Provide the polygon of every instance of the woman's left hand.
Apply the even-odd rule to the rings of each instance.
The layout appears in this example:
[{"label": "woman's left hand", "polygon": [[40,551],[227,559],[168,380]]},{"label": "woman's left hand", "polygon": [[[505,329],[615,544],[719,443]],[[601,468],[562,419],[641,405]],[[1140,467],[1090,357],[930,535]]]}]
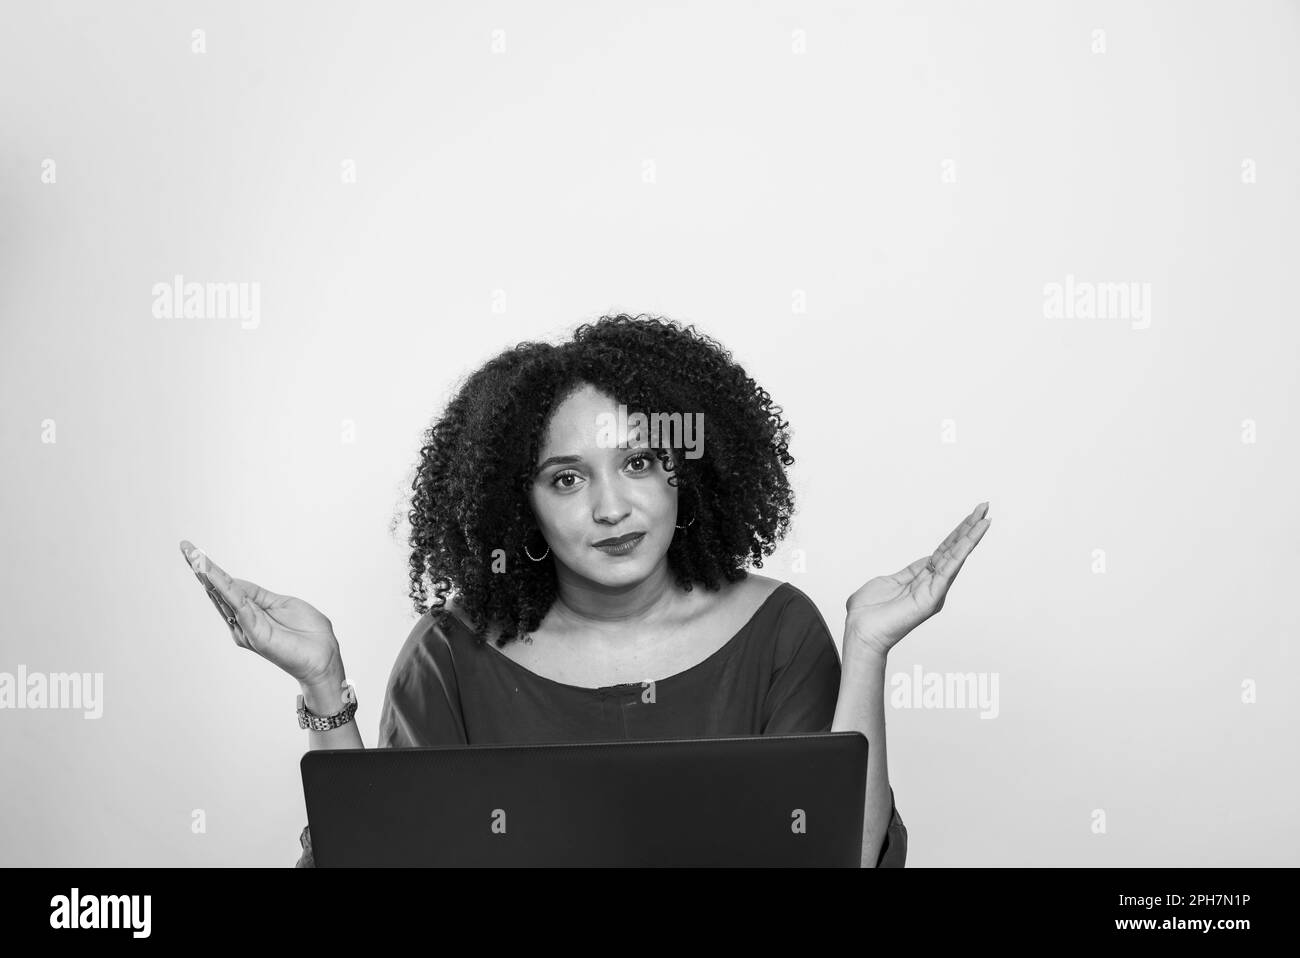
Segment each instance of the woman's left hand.
[{"label": "woman's left hand", "polygon": [[[959,524],[932,554],[918,559],[894,575],[873,578],[851,596],[847,604],[846,641],[883,658],[893,646],[918,625],[942,609],[948,590],[967,557],[989,528],[988,503],[983,502]],[[851,654],[850,649],[844,648],[845,659]],[[928,567],[932,562],[934,571]]]}]

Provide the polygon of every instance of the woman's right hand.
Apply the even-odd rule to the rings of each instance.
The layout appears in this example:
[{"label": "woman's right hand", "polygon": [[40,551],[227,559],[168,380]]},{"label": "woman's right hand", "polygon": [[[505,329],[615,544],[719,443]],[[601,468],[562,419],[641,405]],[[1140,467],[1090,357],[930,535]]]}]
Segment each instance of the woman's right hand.
[{"label": "woman's right hand", "polygon": [[329,619],[311,605],[297,598],[275,594],[250,581],[231,577],[187,540],[180,540],[180,550],[201,584],[205,575],[221,598],[233,611],[237,623],[229,628],[237,645],[255,652],[291,675],[305,686],[319,685],[327,681],[336,682],[342,678],[342,664],[339,646]]}]

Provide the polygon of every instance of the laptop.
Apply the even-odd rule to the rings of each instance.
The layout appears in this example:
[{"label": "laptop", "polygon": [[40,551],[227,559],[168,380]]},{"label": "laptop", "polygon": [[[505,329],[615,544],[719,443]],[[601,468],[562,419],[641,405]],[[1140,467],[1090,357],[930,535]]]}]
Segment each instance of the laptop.
[{"label": "laptop", "polygon": [[860,732],[848,731],[767,736],[516,745],[484,745],[308,751],[300,763],[315,863],[319,867],[860,867],[868,743]]}]

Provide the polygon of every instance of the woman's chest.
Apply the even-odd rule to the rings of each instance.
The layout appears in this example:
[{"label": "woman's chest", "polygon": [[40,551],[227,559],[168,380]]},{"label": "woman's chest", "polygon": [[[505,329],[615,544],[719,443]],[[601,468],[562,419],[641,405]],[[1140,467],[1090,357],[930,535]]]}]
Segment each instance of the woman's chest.
[{"label": "woman's chest", "polygon": [[681,674],[705,662],[725,645],[731,636],[718,635],[709,622],[698,622],[667,631],[631,633],[622,636],[560,635],[539,631],[530,642],[514,642],[500,651],[519,665],[536,674],[560,683],[594,689],[619,685],[650,682]]}]

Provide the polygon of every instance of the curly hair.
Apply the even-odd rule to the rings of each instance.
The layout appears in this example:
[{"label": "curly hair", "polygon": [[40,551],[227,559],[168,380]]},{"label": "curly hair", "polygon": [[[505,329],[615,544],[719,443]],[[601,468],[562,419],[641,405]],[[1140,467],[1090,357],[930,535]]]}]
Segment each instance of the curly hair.
[{"label": "curly hair", "polygon": [[[712,591],[745,577],[747,559],[759,569],[787,531],[795,505],[785,468],[794,462],[788,451],[788,427],[781,410],[719,343],[687,326],[651,316],[619,314],[579,326],[570,340],[559,345],[526,341],[500,354],[469,375],[440,417],[426,430],[410,498],[410,595],[418,613],[441,614],[452,590],[480,641],[491,627],[499,629],[498,647],[536,630],[557,596],[554,560],[520,561],[526,542],[537,543],[540,535],[528,498],[545,429],[557,405],[583,385],[592,385],[634,412],[678,411],[703,414],[709,432],[704,454],[692,460],[660,446],[655,452],[684,499],[681,509],[694,520],[674,537],[666,557],[677,584],[688,592],[697,583]],[[498,549],[508,558],[506,575],[492,569]],[[434,585],[432,602],[425,587],[426,578]]]}]

